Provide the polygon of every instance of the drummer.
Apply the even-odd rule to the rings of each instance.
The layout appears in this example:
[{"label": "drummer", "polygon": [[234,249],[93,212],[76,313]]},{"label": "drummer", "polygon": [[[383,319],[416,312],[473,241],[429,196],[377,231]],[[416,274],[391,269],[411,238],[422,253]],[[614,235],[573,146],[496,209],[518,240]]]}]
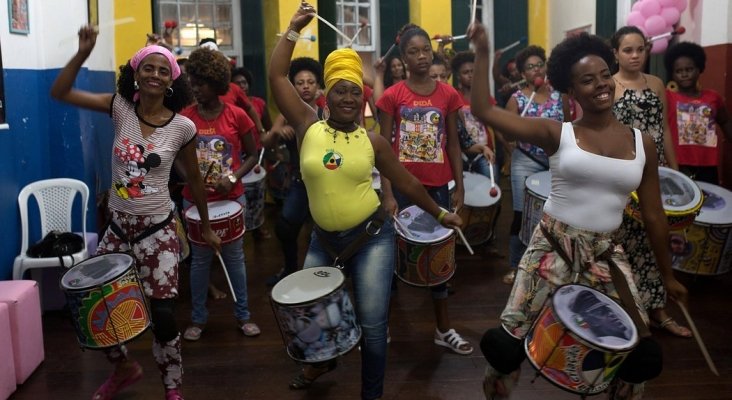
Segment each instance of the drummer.
[{"label": "drummer", "polygon": [[[170,51],[160,46],[149,46],[139,50],[121,70],[117,85],[120,93],[92,93],[72,88],[81,67],[95,46],[97,35],[96,27],[86,26],[79,29],[79,50],[61,71],[51,89],[51,97],[80,107],[111,114],[115,130],[112,160],[113,186],[110,191],[109,202],[111,221],[100,242],[96,253],[129,252],[134,256],[145,294],[149,299],[154,338],[152,347],[154,358],[161,373],[167,400],[181,400],[182,371],[181,342],[174,314],[175,299],[178,295],[178,265],[179,243],[168,190],[168,183],[172,164],[176,157],[182,161],[194,201],[201,211],[202,237],[212,248],[219,249],[221,241],[210,228],[203,183],[196,164],[195,142],[196,131],[193,122],[177,113],[192,100],[187,80],[181,78],[181,71]],[[111,400],[121,390],[143,378],[142,366],[128,357],[126,346],[118,346],[105,351],[109,361],[115,365],[115,370],[93,395],[94,400]]]},{"label": "drummer", "polygon": [[[377,399],[382,397],[386,362],[387,313],[394,267],[395,241],[393,226],[381,207],[379,199],[372,187],[372,170],[374,166],[415,203],[447,226],[459,226],[462,222],[458,215],[441,210],[416,179],[405,170],[394,156],[387,141],[379,135],[369,133],[358,124],[363,100],[362,61],[353,49],[341,49],[331,52],[325,61],[324,72],[326,107],[323,120],[319,119],[316,111],[300,98],[288,77],[289,63],[300,32],[314,17],[315,10],[309,3],[301,3],[291,20],[288,30],[275,47],[269,69],[269,81],[276,103],[287,120],[294,128],[300,150],[301,169],[315,226],[304,267],[342,264],[353,280],[356,313],[363,330],[361,349],[361,398]],[[321,375],[336,368],[334,361],[308,365],[290,384],[291,389],[306,389]]]},{"label": "drummer", "polygon": [[501,316],[502,327],[487,330],[482,339],[481,348],[488,362],[483,388],[487,398],[509,395],[519,376],[519,367],[525,356],[522,342],[550,294],[557,286],[573,282],[586,285],[620,299],[641,333],[641,340],[619,369],[609,391],[610,399],[641,399],[645,381],[658,376],[662,368],[661,347],[649,337],[648,317],[641,305],[628,263],[622,249],[614,244],[612,233],[620,224],[627,197],[635,189],[641,200],[646,231],[655,252],[669,296],[686,303],[687,291],[673,276],[667,245],[669,230],[660,199],[657,162],[654,144],[650,138],[621,124],[612,113],[614,82],[608,66],[613,62],[613,53],[601,38],[584,33],[564,40],[552,50],[548,66],[548,75],[555,88],[569,95],[581,105],[585,115],[573,123],[541,118],[528,120],[493,106],[487,100],[491,88],[488,80],[489,48],[485,26],[475,23],[467,31],[477,51],[471,106],[475,116],[510,137],[538,145],[546,150],[553,179],[551,193],[545,205],[540,229],[536,230],[521,261],[509,300]]},{"label": "drummer", "polygon": [[[181,113],[193,121],[197,129],[196,149],[199,171],[204,177],[209,202],[224,200],[234,201],[246,208],[246,202],[241,177],[251,170],[257,162],[254,137],[255,125],[241,108],[222,101],[220,97],[229,90],[230,71],[229,62],[221,52],[202,47],[189,54],[186,70],[197,103],[185,108]],[[246,336],[258,336],[261,330],[249,317],[246,268],[243,247],[243,236],[222,246],[221,256],[236,299],[234,310],[237,328]],[[210,266],[215,250],[209,247],[193,245],[190,275],[191,297],[192,304],[191,323],[184,332],[184,339],[192,341],[199,340],[207,322],[208,316],[206,305],[210,276]],[[185,209],[191,205],[192,194],[188,187],[183,190]],[[250,155],[241,161],[242,152]]]}]

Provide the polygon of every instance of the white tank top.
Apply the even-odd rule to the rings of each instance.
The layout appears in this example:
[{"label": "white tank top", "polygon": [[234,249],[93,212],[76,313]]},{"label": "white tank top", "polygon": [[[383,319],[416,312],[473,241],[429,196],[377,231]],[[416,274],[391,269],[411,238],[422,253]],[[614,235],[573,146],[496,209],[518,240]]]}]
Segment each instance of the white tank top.
[{"label": "white tank top", "polygon": [[640,130],[634,129],[636,158],[629,160],[620,159],[598,155],[584,150],[577,145],[572,123],[564,122],[562,128],[559,149],[549,158],[552,177],[550,194],[544,206],[544,212],[561,221],[574,227],[595,232],[610,232],[616,230],[622,222],[622,215],[630,193],[637,189],[641,181],[645,160],[645,154]]}]

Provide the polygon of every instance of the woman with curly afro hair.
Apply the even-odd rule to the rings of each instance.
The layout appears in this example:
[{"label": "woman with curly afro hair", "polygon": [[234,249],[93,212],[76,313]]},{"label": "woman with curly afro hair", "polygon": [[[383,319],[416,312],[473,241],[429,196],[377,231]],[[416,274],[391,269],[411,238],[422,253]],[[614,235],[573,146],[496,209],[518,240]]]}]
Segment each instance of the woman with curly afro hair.
[{"label": "woman with curly afro hair", "polygon": [[[50,93],[53,98],[84,108],[110,114],[113,119],[115,134],[112,158],[113,186],[110,191],[109,204],[112,219],[97,249],[97,254],[125,251],[134,257],[145,294],[148,298],[153,334],[153,355],[161,374],[167,400],[181,400],[182,371],[181,342],[174,314],[175,299],[178,295],[178,255],[180,249],[168,186],[171,168],[176,157],[185,168],[191,196],[201,211],[202,236],[207,244],[218,251],[221,241],[211,229],[206,208],[206,194],[196,161],[196,129],[193,122],[177,113],[191,101],[190,90],[173,55],[165,48],[153,45],[140,49],[121,70],[117,93],[92,93],[72,88],[81,67],[95,46],[97,35],[96,27],[86,26],[79,30],[79,48],[76,54],[62,70],[53,84]],[[142,366],[128,357],[126,346],[118,345],[104,351],[116,370],[93,395],[94,400],[111,400],[119,391],[143,378]]]},{"label": "woman with curly afro hair", "polygon": [[657,376],[662,368],[661,347],[651,339],[647,325],[648,317],[641,305],[630,266],[621,248],[615,245],[612,232],[620,226],[628,195],[636,189],[642,204],[644,223],[669,294],[678,301],[686,303],[687,291],[673,276],[667,245],[669,230],[661,202],[656,151],[652,138],[620,123],[613,114],[613,96],[615,85],[609,66],[613,61],[612,51],[601,38],[584,33],[564,40],[553,49],[548,64],[548,76],[554,87],[577,101],[583,110],[583,117],[573,122],[562,122],[548,118],[524,118],[494,106],[489,101],[489,48],[485,27],[474,23],[468,32],[476,51],[476,57],[471,106],[473,114],[485,123],[499,130],[510,139],[520,140],[542,147],[547,155],[552,175],[551,193],[545,204],[543,217],[536,229],[521,260],[509,299],[501,317],[501,326],[488,330],[481,341],[481,349],[488,362],[483,388],[487,398],[503,398],[509,395],[519,376],[519,367],[525,356],[523,342],[552,292],[562,285],[573,283],[585,285],[619,300],[638,331],[640,339],[613,377],[583,383],[588,390],[601,391],[607,386],[609,399],[641,399],[645,381]]},{"label": "woman with curly afro hair", "polygon": [[[228,61],[222,53],[205,48],[199,48],[190,54],[186,67],[187,74],[197,103],[186,108],[181,113],[193,121],[198,132],[196,146],[199,171],[204,177],[209,202],[219,201],[236,202],[242,207],[246,207],[242,177],[254,167],[257,161],[255,143],[252,135],[255,125],[241,108],[222,101],[220,97],[229,90],[230,68]],[[221,254],[235,297],[234,313],[238,328],[245,336],[257,336],[260,332],[258,326],[250,320],[247,289],[246,270],[242,236],[221,246]],[[192,246],[191,274],[192,324],[185,330],[184,339],[194,341],[200,339],[207,322],[208,313],[206,307],[210,274],[210,265],[215,252],[212,248],[203,246]],[[192,200],[190,191],[183,189],[184,207],[190,206]],[[242,153],[248,156],[242,161]]]}]

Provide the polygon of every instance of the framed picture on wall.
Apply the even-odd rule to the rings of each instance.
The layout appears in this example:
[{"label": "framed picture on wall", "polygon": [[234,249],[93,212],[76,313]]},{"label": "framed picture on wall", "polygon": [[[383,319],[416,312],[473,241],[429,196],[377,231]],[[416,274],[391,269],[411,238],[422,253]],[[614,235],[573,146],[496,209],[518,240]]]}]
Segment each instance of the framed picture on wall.
[{"label": "framed picture on wall", "polygon": [[99,24],[99,9],[98,0],[88,0],[88,21],[89,25],[98,26]]},{"label": "framed picture on wall", "polygon": [[21,34],[27,35],[30,31],[29,26],[29,19],[28,0],[8,0],[9,29],[10,33]]}]

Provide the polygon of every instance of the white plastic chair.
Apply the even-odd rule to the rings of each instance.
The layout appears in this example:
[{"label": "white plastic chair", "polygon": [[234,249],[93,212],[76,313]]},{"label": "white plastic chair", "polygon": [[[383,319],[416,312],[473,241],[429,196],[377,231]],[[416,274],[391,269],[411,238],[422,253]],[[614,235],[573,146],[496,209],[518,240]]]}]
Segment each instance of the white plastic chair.
[{"label": "white plastic chair", "polygon": [[15,258],[13,269],[13,280],[23,279],[25,272],[31,269],[57,267],[62,266],[59,257],[39,258],[28,257],[26,253],[29,246],[29,229],[28,202],[31,195],[35,197],[39,208],[41,227],[41,238],[51,231],[72,232],[72,208],[77,193],[81,195],[81,216],[84,247],[81,251],[72,255],[63,257],[63,262],[67,267],[88,258],[89,254],[87,247],[86,217],[88,205],[89,189],[85,183],[75,179],[60,178],[37,181],[27,185],[19,192],[18,199],[20,211],[22,233],[22,241],[20,254]]}]

